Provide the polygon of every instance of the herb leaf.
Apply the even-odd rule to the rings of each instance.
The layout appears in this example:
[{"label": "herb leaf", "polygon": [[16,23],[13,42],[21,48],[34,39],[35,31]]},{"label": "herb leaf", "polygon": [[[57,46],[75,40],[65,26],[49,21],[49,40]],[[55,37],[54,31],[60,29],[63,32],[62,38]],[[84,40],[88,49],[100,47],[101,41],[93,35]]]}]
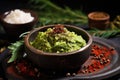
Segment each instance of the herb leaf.
[{"label": "herb leaf", "polygon": [[40,25],[55,24],[68,24],[66,23],[73,24],[87,24],[88,21],[87,16],[86,14],[81,11],[83,10],[73,10],[66,6],[63,8],[57,5],[50,0],[30,0],[29,3],[30,6],[28,7],[30,8],[37,12],[40,17],[39,18],[39,23],[40,21],[39,27]]},{"label": "herb leaf", "polygon": [[22,49],[23,45],[23,40],[19,41],[14,42],[16,43],[12,43],[9,47],[8,45],[8,49],[10,49],[12,55],[11,56],[9,60],[8,59],[8,63],[10,63],[16,60],[19,56],[19,54],[23,48]]},{"label": "herb leaf", "polygon": [[106,38],[114,37],[118,35],[120,35],[120,29],[108,30],[102,30],[95,29],[87,31],[94,36]]}]

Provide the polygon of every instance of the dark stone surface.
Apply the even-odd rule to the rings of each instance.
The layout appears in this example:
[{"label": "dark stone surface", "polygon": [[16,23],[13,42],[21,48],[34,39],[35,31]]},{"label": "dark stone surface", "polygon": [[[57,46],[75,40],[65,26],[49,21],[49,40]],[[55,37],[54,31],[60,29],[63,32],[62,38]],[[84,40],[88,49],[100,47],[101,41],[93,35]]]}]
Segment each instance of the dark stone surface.
[{"label": "dark stone surface", "polygon": [[[0,77],[4,78],[4,80],[6,80],[4,72],[2,66],[1,68],[2,64],[1,64],[3,60],[7,58],[10,54],[5,54],[10,50],[7,49],[6,51],[1,54],[0,55]],[[120,41],[120,36],[116,37],[108,39],[109,40],[114,43],[116,43],[113,45],[118,45],[118,46],[120,50],[120,45],[119,47]],[[106,79],[102,79],[105,80],[120,80],[120,73],[114,76],[112,76]],[[67,79],[66,77],[65,79]],[[110,75],[109,74],[109,76],[110,76]],[[64,80],[64,79],[63,78],[63,80]]]}]

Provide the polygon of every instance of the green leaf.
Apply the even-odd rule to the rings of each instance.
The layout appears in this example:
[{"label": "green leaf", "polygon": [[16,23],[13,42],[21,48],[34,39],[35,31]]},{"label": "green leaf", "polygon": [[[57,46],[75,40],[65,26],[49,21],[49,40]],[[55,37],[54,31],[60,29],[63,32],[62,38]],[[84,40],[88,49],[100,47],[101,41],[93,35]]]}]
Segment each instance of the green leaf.
[{"label": "green leaf", "polygon": [[14,43],[12,43],[9,47],[8,45],[8,49],[10,49],[12,55],[11,56],[9,60],[8,59],[8,63],[10,63],[14,61],[19,57],[19,53],[22,51],[20,50],[24,48],[21,47],[23,47],[23,43],[24,43],[22,39],[21,41],[17,41]]},{"label": "green leaf", "polygon": [[[87,15],[80,10],[73,10],[69,7],[61,8],[63,7],[61,7],[49,0],[36,0],[38,1],[34,0],[30,0],[30,2],[32,2],[29,7],[32,7],[30,8],[37,12],[40,17],[39,16],[39,21],[41,24],[41,25],[56,24],[68,24],[66,23],[73,24],[87,24],[88,21],[87,16]],[[33,2],[34,4],[34,5],[32,4]],[[39,24],[38,26],[40,26]]]},{"label": "green leaf", "polygon": [[94,30],[90,30],[88,31],[91,35],[99,37],[108,38],[115,36],[120,35],[120,29],[118,29],[110,30],[112,29],[106,30],[92,29]]}]

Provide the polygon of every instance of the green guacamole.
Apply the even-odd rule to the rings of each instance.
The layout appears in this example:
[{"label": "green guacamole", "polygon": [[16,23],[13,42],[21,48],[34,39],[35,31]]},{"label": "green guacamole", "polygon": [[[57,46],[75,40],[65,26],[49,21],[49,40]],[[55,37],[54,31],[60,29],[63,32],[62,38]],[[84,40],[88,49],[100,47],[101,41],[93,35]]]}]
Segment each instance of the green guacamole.
[{"label": "green guacamole", "polygon": [[83,39],[81,35],[77,35],[75,32],[71,32],[66,28],[64,26],[63,30],[65,30],[60,32],[55,32],[53,28],[49,28],[44,32],[39,32],[35,39],[31,42],[31,45],[37,49],[41,50],[45,52],[58,53],[69,52],[80,49],[81,48],[85,46],[86,45],[86,41]]}]

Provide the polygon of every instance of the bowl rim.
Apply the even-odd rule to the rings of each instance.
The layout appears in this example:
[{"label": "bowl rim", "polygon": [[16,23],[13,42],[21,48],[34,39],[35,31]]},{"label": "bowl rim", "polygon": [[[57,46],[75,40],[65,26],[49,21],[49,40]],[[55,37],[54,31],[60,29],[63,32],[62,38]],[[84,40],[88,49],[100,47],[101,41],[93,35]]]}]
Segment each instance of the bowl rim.
[{"label": "bowl rim", "polygon": [[[92,20],[106,20],[110,18],[110,15],[108,13],[101,11],[92,11],[94,12],[90,12],[88,15],[88,18]],[[105,17],[99,18],[93,18],[93,15],[97,13],[102,13],[106,15]]]},{"label": "bowl rim", "polygon": [[81,52],[87,48],[91,45],[93,41],[92,37],[88,32],[83,29],[73,25],[69,25],[63,24],[62,25],[69,27],[73,27],[82,31],[86,34],[87,34],[88,38],[89,38],[87,43],[86,46],[83,47],[77,50],[76,50],[69,52],[65,52],[58,54],[60,53],[55,53],[45,52],[35,48],[29,44],[29,40],[28,42],[30,35],[31,37],[31,34],[35,32],[40,30],[41,29],[54,26],[58,24],[53,25],[55,24],[51,25],[48,25],[36,28],[32,30],[25,36],[24,41],[25,47],[29,48],[29,50],[39,55],[40,53],[40,55],[44,55],[48,56],[46,55],[51,56],[61,56],[65,55],[63,56],[67,55],[71,55],[76,53]]},{"label": "bowl rim", "polygon": [[[16,25],[23,25],[28,24],[33,22],[37,22],[38,20],[38,16],[36,12],[32,10],[28,9],[18,9],[20,10],[28,13],[29,12],[30,13],[32,17],[33,17],[35,18],[31,21],[26,23],[16,23],[18,24],[14,23],[9,23],[5,21],[4,20],[5,17],[12,11],[17,10],[15,9],[11,9],[11,10],[4,12],[1,14],[0,13],[0,18],[1,22],[5,23],[3,24]],[[8,12],[7,13],[7,14],[4,13]]]}]

